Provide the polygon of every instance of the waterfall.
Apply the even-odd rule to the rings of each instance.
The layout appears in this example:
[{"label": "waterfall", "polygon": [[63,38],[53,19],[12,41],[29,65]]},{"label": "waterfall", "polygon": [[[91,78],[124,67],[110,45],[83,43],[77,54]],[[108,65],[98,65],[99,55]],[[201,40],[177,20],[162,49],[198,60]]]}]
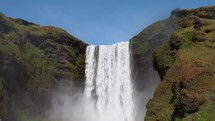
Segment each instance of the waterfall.
[{"label": "waterfall", "polygon": [[112,45],[107,45],[95,46],[91,45],[87,47],[86,54],[86,70],[85,68],[86,78],[84,94],[87,98],[91,99],[95,102],[93,106],[96,110],[98,116],[96,121],[134,121],[134,103],[132,95],[132,90],[133,90],[131,78],[130,59],[129,46],[129,42],[122,42]]}]

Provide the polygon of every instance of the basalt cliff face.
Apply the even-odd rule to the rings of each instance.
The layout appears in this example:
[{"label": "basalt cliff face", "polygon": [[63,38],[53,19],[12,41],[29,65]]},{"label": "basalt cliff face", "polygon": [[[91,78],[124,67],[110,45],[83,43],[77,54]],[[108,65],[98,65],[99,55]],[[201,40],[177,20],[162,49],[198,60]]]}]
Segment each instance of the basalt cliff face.
[{"label": "basalt cliff face", "polygon": [[210,7],[204,7],[196,9],[185,10],[175,9],[171,14],[170,20],[174,25],[174,30],[171,34],[170,38],[165,41],[162,45],[155,49],[153,54],[154,62],[154,68],[158,71],[161,78],[161,82],[156,89],[154,95],[153,99],[150,100],[147,105],[147,113],[145,119],[147,121],[211,121],[215,120],[215,52],[215,5]]},{"label": "basalt cliff face", "polygon": [[83,86],[85,73],[84,74],[85,62],[85,51],[87,44],[83,42],[77,38],[69,34],[65,31],[61,29],[55,27],[45,26],[40,26],[24,20],[20,19],[14,19],[7,17],[1,13],[0,16],[0,116],[1,120],[6,121],[41,121],[45,110],[49,109],[50,103],[50,94],[53,89],[56,89],[61,86],[67,86],[74,87]]}]

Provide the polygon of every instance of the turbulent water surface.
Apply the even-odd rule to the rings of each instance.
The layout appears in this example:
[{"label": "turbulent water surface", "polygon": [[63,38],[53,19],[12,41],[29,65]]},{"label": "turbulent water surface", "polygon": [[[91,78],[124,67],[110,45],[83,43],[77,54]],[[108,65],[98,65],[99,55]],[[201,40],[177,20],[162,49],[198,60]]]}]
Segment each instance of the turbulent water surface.
[{"label": "turbulent water surface", "polygon": [[132,89],[130,62],[129,46],[129,42],[122,42],[113,45],[89,46],[87,47],[86,56],[86,71],[85,69],[86,77],[85,88],[84,95],[88,98],[94,101],[92,107],[96,108],[97,116],[97,121],[134,121],[134,102],[132,97],[132,93],[133,87]]}]

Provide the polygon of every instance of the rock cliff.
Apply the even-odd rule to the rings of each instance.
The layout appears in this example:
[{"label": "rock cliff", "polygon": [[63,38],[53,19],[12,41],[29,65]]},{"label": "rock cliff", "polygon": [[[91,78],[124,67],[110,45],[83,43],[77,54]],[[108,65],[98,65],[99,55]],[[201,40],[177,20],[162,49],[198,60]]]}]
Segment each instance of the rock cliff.
[{"label": "rock cliff", "polygon": [[170,38],[166,41],[154,51],[153,55],[154,61],[154,67],[159,73],[161,77],[162,81],[156,89],[153,99],[150,100],[147,105],[147,113],[145,119],[147,121],[191,121],[213,121],[215,118],[214,114],[215,110],[215,103],[214,99],[215,91],[215,27],[215,6],[208,7],[203,7],[196,9],[185,10],[175,9],[171,14],[170,19],[175,25],[174,31],[171,34]]},{"label": "rock cliff", "polygon": [[65,31],[59,28],[48,26],[42,26],[20,19],[14,19],[7,17],[1,13],[0,16],[0,118],[4,121],[41,121],[45,110],[50,107],[50,94],[52,89],[56,89],[60,86],[83,86],[84,80],[85,55],[85,51],[87,44],[83,42],[77,38],[69,34]]}]

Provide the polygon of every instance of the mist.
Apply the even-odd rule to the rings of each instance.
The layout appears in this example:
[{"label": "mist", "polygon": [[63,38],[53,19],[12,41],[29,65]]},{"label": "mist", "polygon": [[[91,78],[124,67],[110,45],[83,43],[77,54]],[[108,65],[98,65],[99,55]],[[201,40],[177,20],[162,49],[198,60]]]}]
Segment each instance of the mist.
[{"label": "mist", "polygon": [[[117,46],[126,46],[127,52],[128,52],[128,43],[123,43],[116,45],[111,46],[103,46],[98,49],[98,48],[94,46],[90,46],[87,48],[86,67],[86,79],[85,83],[84,90],[80,91],[69,89],[61,89],[61,91],[56,91],[52,96],[52,108],[48,112],[48,119],[52,121],[143,121],[145,117],[146,111],[146,106],[148,102],[152,97],[155,89],[158,84],[159,84],[160,80],[158,73],[154,70],[153,65],[151,58],[152,52],[148,54],[148,58],[142,66],[136,67],[134,66],[129,68],[129,61],[124,61],[126,58],[121,58],[122,60],[121,66],[115,63],[117,57],[120,56],[125,57],[129,60],[129,53],[122,55],[115,53],[122,51],[122,49],[116,50]],[[114,64],[106,64],[107,62],[111,63],[112,59]],[[106,63],[103,65],[100,63],[94,64],[98,62],[102,62]],[[113,54],[102,54],[105,53],[109,53],[113,52]],[[130,78],[130,71],[132,71],[132,75]],[[111,59],[108,62],[106,59]],[[135,62],[132,60],[131,64]],[[100,52],[100,55],[96,54]],[[114,66],[110,66],[108,65],[116,65]],[[104,61],[102,59],[106,60]]]},{"label": "mist", "polygon": [[74,92],[71,90],[66,90],[68,91],[63,91],[55,92],[52,97],[52,108],[47,111],[48,117],[49,120],[54,121],[98,121],[96,120],[98,116],[96,110],[94,106],[94,102],[90,99],[85,97],[81,92]]},{"label": "mist", "polygon": [[84,89],[84,93],[70,92],[72,91],[60,93],[57,92],[53,97],[52,108],[49,112],[49,119],[55,121],[134,121],[134,106],[133,89],[131,75],[130,63],[129,42],[121,42],[113,45],[104,46],[88,46],[86,53],[86,60],[85,75],[86,77]]},{"label": "mist", "polygon": [[96,104],[96,101],[92,99],[87,98],[83,93],[79,92],[75,92],[72,90],[68,90],[66,91],[60,91],[53,93],[52,100],[52,106],[47,112],[47,114],[48,120],[53,121],[117,121],[118,116],[116,115],[117,113],[110,110],[102,114],[102,118],[98,111],[95,104]]},{"label": "mist", "polygon": [[[51,100],[51,107],[46,113],[47,116],[50,121],[114,121],[116,120],[115,116],[116,113],[112,111],[106,112],[104,113],[103,118],[98,117],[100,116],[95,104],[97,102],[93,99],[88,98],[84,95],[82,91],[69,89],[67,88],[68,89],[63,89],[57,90],[52,93]],[[154,91],[154,86],[147,86],[149,87],[145,89],[140,91],[136,90],[135,89],[133,93],[134,103],[134,107],[135,121],[143,121],[145,117],[146,109],[146,105],[149,99],[151,99]]]}]

